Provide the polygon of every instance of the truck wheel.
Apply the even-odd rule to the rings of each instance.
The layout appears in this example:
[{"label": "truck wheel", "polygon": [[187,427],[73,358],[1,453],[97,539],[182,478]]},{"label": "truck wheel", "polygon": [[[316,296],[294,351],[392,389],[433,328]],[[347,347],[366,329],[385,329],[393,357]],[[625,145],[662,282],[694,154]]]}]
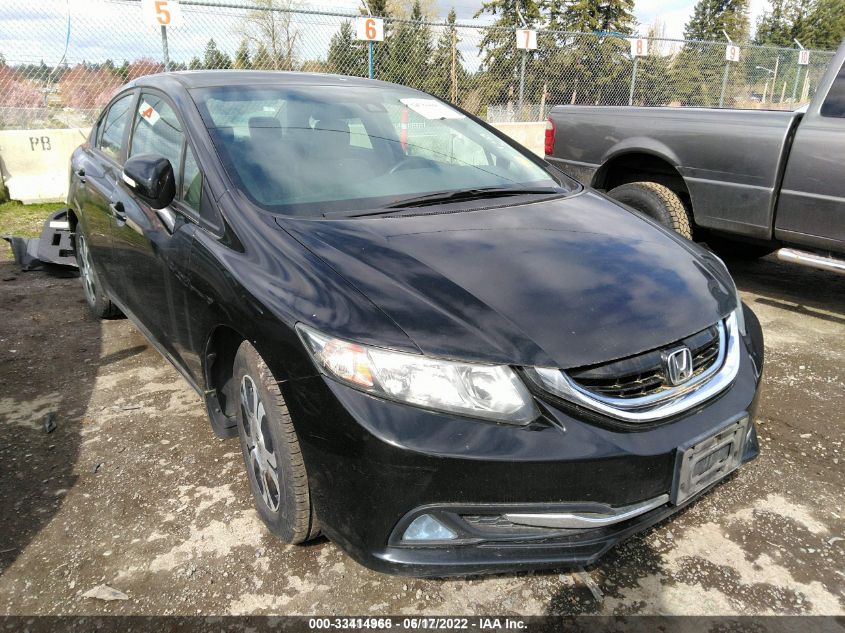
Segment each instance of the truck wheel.
[{"label": "truck wheel", "polygon": [[110,300],[100,284],[97,272],[92,262],[86,240],[80,231],[75,237],[74,248],[81,281],[82,281],[85,298],[90,310],[95,317],[101,319],[115,318],[121,315],[120,311]]},{"label": "truck wheel", "polygon": [[663,185],[652,182],[635,182],[622,185],[609,191],[608,196],[648,216],[668,228],[673,230],[687,239],[692,239],[692,227],[689,216],[680,198],[672,191]]},{"label": "truck wheel", "polygon": [[243,342],[237,351],[234,363],[234,372],[239,388],[238,433],[249,481],[258,513],[271,532],[287,543],[299,544],[319,535],[319,527],[310,498],[308,479],[299,444],[287,407],[277,382],[265,362],[249,342]]}]

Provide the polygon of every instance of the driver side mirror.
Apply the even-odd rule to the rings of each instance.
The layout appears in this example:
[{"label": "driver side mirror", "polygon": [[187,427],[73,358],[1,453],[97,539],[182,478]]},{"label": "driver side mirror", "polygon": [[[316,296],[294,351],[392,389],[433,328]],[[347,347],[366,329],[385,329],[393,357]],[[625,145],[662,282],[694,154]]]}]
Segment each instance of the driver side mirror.
[{"label": "driver side mirror", "polygon": [[129,158],[124,165],[122,176],[124,183],[153,209],[158,210],[168,206],[174,199],[176,190],[174,173],[170,161],[162,156],[154,154],[141,154]]}]

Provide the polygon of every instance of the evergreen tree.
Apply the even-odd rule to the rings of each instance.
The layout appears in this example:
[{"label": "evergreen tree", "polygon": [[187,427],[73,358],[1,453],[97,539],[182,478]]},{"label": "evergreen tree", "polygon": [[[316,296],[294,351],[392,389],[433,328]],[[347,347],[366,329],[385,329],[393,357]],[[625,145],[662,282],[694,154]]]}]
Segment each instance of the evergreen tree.
[{"label": "evergreen tree", "polygon": [[[724,58],[724,30],[733,41],[741,43],[749,38],[748,0],[699,0],[695,7],[692,18],[685,24],[684,37],[688,40],[705,40],[718,43],[686,42],[671,69],[675,95],[682,105],[712,107],[719,105],[724,72],[727,64]],[[727,65],[729,82],[734,84],[740,82],[745,67],[741,64]],[[732,98],[730,92],[726,92],[726,106],[730,105]]]},{"label": "evergreen tree", "polygon": [[841,0],[815,0],[805,22],[800,31],[799,39],[805,47],[810,48],[835,50],[845,36],[845,2]]},{"label": "evergreen tree", "polygon": [[378,78],[416,88],[422,88],[427,81],[429,64],[432,52],[430,28],[422,22],[422,12],[419,0],[415,0],[409,22],[402,22],[398,24],[391,39],[389,52],[384,69],[384,75]]},{"label": "evergreen tree", "polygon": [[[550,32],[541,34],[540,49],[540,64],[548,81],[549,99],[554,103],[588,103],[627,104],[629,82],[633,68],[628,40],[619,36],[633,34],[636,23],[632,13],[633,0],[545,0],[542,9],[548,18]],[[592,33],[605,35],[598,40],[593,36],[574,35],[565,32]]]},{"label": "evergreen tree", "polygon": [[749,31],[748,0],[699,0],[695,6],[692,18],[685,24],[684,39],[724,41],[723,29],[734,42],[742,42],[748,39]]},{"label": "evergreen tree", "polygon": [[808,0],[771,0],[771,11],[764,13],[758,20],[755,37],[755,42],[759,44],[772,45],[784,47],[794,47],[794,38],[800,38],[806,27],[807,17],[812,5]]},{"label": "evergreen tree", "polygon": [[476,18],[486,13],[496,17],[493,27],[485,30],[480,45],[482,59],[483,79],[482,83],[483,97],[489,103],[500,103],[514,99],[517,91],[521,61],[524,53],[526,60],[526,78],[531,78],[539,75],[529,72],[529,63],[537,54],[532,51],[517,50],[513,29],[539,24],[541,20],[541,10],[536,0],[486,0],[475,14]]},{"label": "evergreen tree", "polygon": [[350,21],[344,21],[341,25],[339,32],[332,36],[327,59],[328,72],[363,77],[368,76],[367,44],[356,40],[353,26]]},{"label": "evergreen tree", "polygon": [[253,68],[261,70],[273,70],[276,66],[272,55],[265,45],[263,44],[259,44],[252,61]]},{"label": "evergreen tree", "polygon": [[252,69],[252,64],[247,41],[243,38],[235,55],[233,63],[233,68],[240,69]]},{"label": "evergreen tree", "polygon": [[232,64],[231,59],[219,49],[214,39],[213,38],[208,41],[204,54],[204,58],[203,62],[206,69],[226,69],[231,68]]},{"label": "evergreen tree", "polygon": [[453,51],[454,59],[455,80],[454,93],[459,99],[461,94],[461,87],[467,84],[467,73],[462,63],[463,59],[461,52],[457,48],[459,41],[456,25],[456,13],[453,7],[447,16],[445,28],[438,39],[437,44],[432,56],[428,80],[425,87],[427,91],[445,100],[453,101]]},{"label": "evergreen tree", "polygon": [[203,65],[201,60],[195,55],[190,61],[188,66],[189,70],[199,70],[203,69]]}]

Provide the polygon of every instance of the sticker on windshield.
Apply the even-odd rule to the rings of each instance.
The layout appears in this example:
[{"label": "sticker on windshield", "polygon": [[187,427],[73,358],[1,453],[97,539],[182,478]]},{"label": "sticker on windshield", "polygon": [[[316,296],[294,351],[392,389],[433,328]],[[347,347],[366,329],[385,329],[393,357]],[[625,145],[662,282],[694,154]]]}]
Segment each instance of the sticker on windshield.
[{"label": "sticker on windshield", "polygon": [[405,105],[413,111],[427,119],[433,120],[438,119],[461,119],[466,116],[443,103],[434,99],[408,98],[399,100]]},{"label": "sticker on windshield", "polygon": [[142,101],[139,107],[138,111],[141,117],[146,120],[149,124],[154,126],[158,121],[160,117],[159,113],[150,105],[146,102]]}]

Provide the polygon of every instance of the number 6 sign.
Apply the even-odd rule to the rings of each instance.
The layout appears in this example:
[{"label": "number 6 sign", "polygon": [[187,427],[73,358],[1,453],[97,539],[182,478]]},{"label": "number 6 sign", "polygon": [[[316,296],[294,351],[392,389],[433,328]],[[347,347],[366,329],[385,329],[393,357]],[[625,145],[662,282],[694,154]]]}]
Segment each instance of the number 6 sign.
[{"label": "number 6 sign", "polygon": [[371,41],[384,41],[384,28],[382,19],[370,17],[361,17],[356,19],[356,37],[358,40]]},{"label": "number 6 sign", "polygon": [[158,27],[162,26],[169,27],[173,26],[177,27],[182,25],[182,19],[181,8],[177,0],[142,0],[142,10],[145,22],[153,26]]}]

